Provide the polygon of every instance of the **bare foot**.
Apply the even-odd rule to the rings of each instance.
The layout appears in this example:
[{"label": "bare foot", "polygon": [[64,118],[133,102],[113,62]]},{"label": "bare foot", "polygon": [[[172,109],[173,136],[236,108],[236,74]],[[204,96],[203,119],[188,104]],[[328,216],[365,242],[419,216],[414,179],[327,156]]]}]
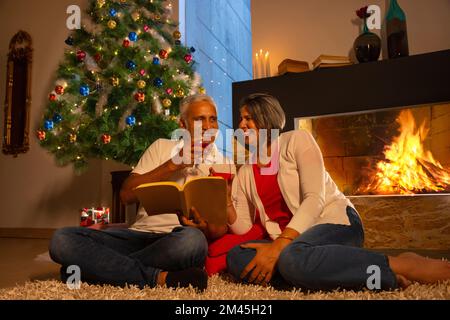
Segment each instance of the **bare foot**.
[{"label": "bare foot", "polygon": [[402,289],[405,289],[409,287],[412,283],[412,282],[408,280],[408,279],[401,275],[396,275],[397,279],[398,286]]},{"label": "bare foot", "polygon": [[393,258],[391,267],[398,276],[402,276],[408,280],[426,284],[436,283],[440,281],[450,280],[450,262],[437,259],[430,259],[411,252],[403,253],[398,256]]}]

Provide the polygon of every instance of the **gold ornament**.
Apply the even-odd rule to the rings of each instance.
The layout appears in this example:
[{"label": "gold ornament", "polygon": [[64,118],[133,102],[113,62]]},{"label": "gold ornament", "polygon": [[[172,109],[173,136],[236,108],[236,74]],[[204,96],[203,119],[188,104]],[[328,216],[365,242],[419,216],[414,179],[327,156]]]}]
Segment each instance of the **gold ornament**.
[{"label": "gold ornament", "polygon": [[112,85],[115,87],[117,87],[119,85],[120,81],[118,77],[113,76],[110,80]]},{"label": "gold ornament", "polygon": [[109,20],[107,25],[109,25],[107,26],[111,29],[115,29],[117,25],[116,21],[112,20]]},{"label": "gold ornament", "polygon": [[173,115],[170,115],[169,118],[169,120],[176,121],[178,120],[177,116]]},{"label": "gold ornament", "polygon": [[119,1],[123,4],[127,2],[127,0],[121,0]]},{"label": "gold ornament", "polygon": [[181,98],[183,98],[185,94],[183,88],[182,90],[181,88],[177,90],[176,93],[176,97]]},{"label": "gold ornament", "polygon": [[158,14],[157,13],[154,17],[155,22],[156,21],[160,21],[161,20],[161,16]]},{"label": "gold ornament", "polygon": [[77,140],[77,135],[75,134],[70,134],[69,136],[69,140],[71,143],[75,143]]},{"label": "gold ornament", "polygon": [[139,80],[137,83],[137,87],[140,89],[144,89],[146,86],[146,82],[142,80]]},{"label": "gold ornament", "polygon": [[104,0],[97,0],[97,4],[99,8],[101,8],[105,5],[106,1]]},{"label": "gold ornament", "polygon": [[141,17],[139,12],[136,11],[132,13],[131,16],[132,18],[135,22],[139,20],[140,18]]},{"label": "gold ornament", "polygon": [[202,94],[206,94],[206,89],[204,87],[200,87],[199,89],[199,93]]},{"label": "gold ornament", "polygon": [[166,108],[170,108],[172,104],[172,101],[169,99],[167,98],[163,100],[162,103],[165,109]]},{"label": "gold ornament", "polygon": [[179,31],[175,31],[173,34],[173,36],[175,40],[180,40],[182,35],[181,36],[181,32]]}]

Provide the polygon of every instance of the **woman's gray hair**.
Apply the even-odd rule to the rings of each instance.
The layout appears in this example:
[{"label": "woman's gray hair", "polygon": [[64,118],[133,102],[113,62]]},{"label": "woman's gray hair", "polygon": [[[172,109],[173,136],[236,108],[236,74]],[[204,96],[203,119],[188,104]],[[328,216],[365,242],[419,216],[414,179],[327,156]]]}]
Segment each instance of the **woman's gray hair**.
[{"label": "woman's gray hair", "polygon": [[190,105],[197,102],[205,101],[211,104],[215,109],[217,113],[217,106],[215,102],[212,97],[209,96],[204,94],[196,94],[187,97],[183,99],[180,103],[180,119],[184,120],[188,120],[186,118],[188,110]]},{"label": "woman's gray hair", "polygon": [[281,106],[279,101],[274,97],[268,94],[258,93],[256,94],[252,94],[241,100],[239,109],[240,108],[241,110],[244,106],[250,114],[255,123],[259,129],[268,129],[266,130],[276,129],[283,130],[285,126],[286,121],[286,117],[284,111]]}]

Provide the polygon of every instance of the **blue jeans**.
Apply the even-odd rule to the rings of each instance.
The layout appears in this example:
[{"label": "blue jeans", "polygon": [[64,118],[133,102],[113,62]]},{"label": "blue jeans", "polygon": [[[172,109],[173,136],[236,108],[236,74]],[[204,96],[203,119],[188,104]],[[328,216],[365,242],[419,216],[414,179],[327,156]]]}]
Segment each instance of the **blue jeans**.
[{"label": "blue jeans", "polygon": [[81,280],[93,284],[108,284],[116,286],[135,285],[141,288],[145,286],[155,287],[157,283],[157,277],[161,271],[178,271],[194,267],[203,268],[207,254],[208,245],[204,234],[197,229],[189,227],[179,227],[167,234],[160,234],[134,231],[127,229],[114,229],[101,231],[78,227],[71,227],[57,230],[53,236],[49,246],[49,252],[52,259],[62,265],[61,274],[63,282],[67,277],[66,270],[69,265],[79,265],[81,272]]},{"label": "blue jeans", "polygon": [[[358,290],[366,287],[367,281],[374,271],[368,271],[368,267],[374,265],[380,267],[380,282],[382,290],[390,290],[398,287],[396,278],[389,265],[388,259],[385,255],[369,251],[362,248],[364,240],[364,232],[360,218],[353,208],[347,206],[347,214],[350,220],[351,226],[331,224],[325,224],[314,226],[299,236],[281,252],[277,265],[277,269],[271,283],[274,287],[293,288],[291,287],[313,290],[353,289]],[[255,257],[256,249],[244,249],[238,246],[230,251],[227,256],[227,263],[228,271],[237,279],[251,260]],[[263,241],[252,241],[252,243],[270,243],[271,241],[261,240]]]}]

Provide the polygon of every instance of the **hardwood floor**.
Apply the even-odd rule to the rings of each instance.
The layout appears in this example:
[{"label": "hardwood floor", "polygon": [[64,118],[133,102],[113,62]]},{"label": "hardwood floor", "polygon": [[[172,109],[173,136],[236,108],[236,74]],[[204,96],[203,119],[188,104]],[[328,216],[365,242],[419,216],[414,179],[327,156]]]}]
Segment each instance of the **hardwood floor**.
[{"label": "hardwood floor", "polygon": [[48,252],[48,244],[49,240],[39,239],[0,238],[0,288],[6,288],[15,286],[17,284],[22,284],[29,280],[36,280],[59,279],[59,265],[55,263],[47,261],[36,261],[36,256]]}]

